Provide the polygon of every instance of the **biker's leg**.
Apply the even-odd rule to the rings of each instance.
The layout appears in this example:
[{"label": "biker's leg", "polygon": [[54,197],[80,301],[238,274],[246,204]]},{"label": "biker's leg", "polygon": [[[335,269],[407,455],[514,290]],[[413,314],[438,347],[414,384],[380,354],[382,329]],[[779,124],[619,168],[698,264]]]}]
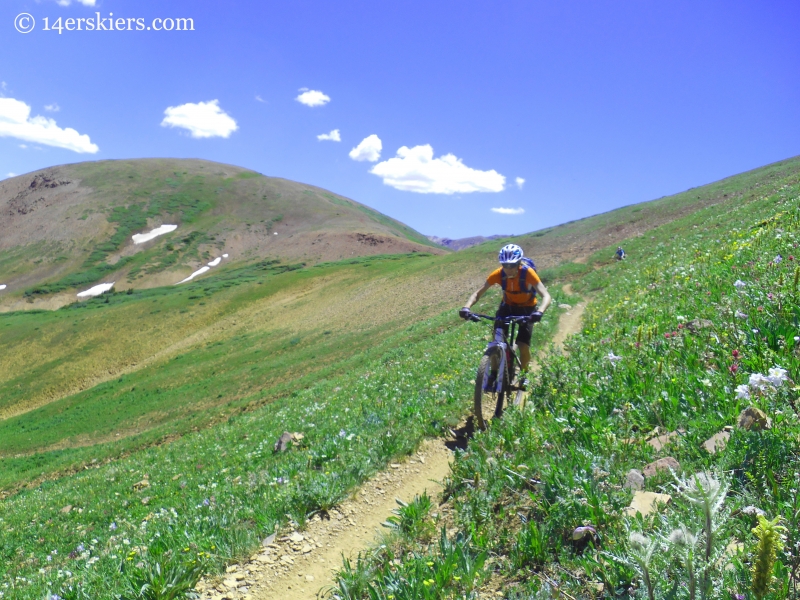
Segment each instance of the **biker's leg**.
[{"label": "biker's leg", "polygon": [[531,357],[530,348],[529,344],[518,342],[518,346],[520,359],[521,371],[527,371],[530,361]]}]

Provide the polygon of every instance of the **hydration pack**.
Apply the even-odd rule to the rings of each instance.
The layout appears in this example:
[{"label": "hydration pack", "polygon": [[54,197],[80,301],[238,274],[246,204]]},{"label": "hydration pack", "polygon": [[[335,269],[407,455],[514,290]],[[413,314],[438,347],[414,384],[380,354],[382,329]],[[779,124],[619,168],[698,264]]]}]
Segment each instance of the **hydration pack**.
[{"label": "hydration pack", "polygon": [[[527,282],[527,275],[529,270],[536,271],[536,267],[534,261],[528,257],[523,257],[520,262],[520,268],[519,279],[521,292],[528,293],[531,299],[536,295],[535,286],[529,285]],[[504,293],[504,302],[507,285],[507,278],[505,272],[501,270],[501,286]]]}]

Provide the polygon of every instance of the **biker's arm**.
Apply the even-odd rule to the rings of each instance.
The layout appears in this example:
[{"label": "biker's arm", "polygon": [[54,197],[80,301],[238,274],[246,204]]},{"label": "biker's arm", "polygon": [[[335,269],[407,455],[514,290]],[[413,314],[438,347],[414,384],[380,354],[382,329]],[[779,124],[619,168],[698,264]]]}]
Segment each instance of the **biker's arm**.
[{"label": "biker's arm", "polygon": [[541,300],[536,307],[537,311],[544,313],[552,302],[552,299],[544,284],[540,281],[536,284],[535,288]]},{"label": "biker's arm", "polygon": [[464,308],[470,309],[492,285],[488,282],[485,282],[483,286],[471,295],[467,302],[464,304]]}]

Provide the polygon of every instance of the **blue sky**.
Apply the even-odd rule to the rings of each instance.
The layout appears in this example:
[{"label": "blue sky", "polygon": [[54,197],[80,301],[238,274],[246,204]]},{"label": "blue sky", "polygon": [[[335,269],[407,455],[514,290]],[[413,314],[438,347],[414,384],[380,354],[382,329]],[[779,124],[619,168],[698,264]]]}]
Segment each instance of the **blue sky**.
[{"label": "blue sky", "polygon": [[[0,178],[63,163],[117,158],[180,157],[215,160],[326,188],[371,206],[427,234],[458,238],[472,235],[519,234],[681,191],[800,153],[800,4],[793,0],[766,2],[728,0],[651,2],[633,1],[364,1],[220,2],[129,0],[3,0],[0,17]],[[56,19],[98,19],[107,27],[110,18],[140,19],[145,29],[128,31],[85,31],[53,31]],[[192,18],[195,31],[147,31],[155,19]],[[24,35],[16,30],[31,25],[20,13],[33,16],[36,28]]]}]

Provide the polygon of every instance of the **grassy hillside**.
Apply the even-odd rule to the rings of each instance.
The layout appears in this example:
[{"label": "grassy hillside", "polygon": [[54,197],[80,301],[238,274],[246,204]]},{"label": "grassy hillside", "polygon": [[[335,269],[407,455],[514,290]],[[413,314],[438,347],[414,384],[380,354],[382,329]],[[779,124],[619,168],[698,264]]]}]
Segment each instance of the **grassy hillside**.
[{"label": "grassy hillside", "polygon": [[[361,204],[322,189],[226,165],[198,160],[146,159],[91,162],[55,167],[0,182],[0,212],[5,216],[0,224],[0,280],[9,287],[2,296],[37,298],[88,287],[102,281],[117,281],[117,289],[138,288],[175,283],[212,259],[227,253],[232,261],[242,264],[270,258],[311,264],[353,256],[440,249],[416,231]],[[146,232],[162,224],[178,224],[178,230],[137,246],[132,242],[131,235]]]},{"label": "grassy hillside", "polygon": [[[551,355],[545,362],[530,395],[534,400],[523,414],[513,411],[487,432],[476,435],[466,452],[457,454],[438,520],[433,520],[424,498],[400,514],[401,523],[394,538],[340,572],[339,598],[455,598],[477,593],[514,598],[648,597],[653,598],[798,598],[800,530],[800,405],[797,398],[800,376],[800,271],[795,254],[800,240],[800,185],[796,177],[773,180],[770,186],[754,185],[735,207],[706,206],[628,243],[629,260],[609,264],[605,250],[589,258],[596,270],[575,280],[574,288],[594,292],[582,333],[571,340],[568,356]],[[625,485],[630,473],[667,456],[675,460],[672,468],[645,474],[644,491],[668,494],[672,502],[645,516],[627,511],[635,492]],[[748,428],[741,421],[742,410],[760,410],[770,424]],[[715,436],[718,441],[711,452],[705,446]]]},{"label": "grassy hillside", "polygon": [[[335,504],[368,475],[456,421],[471,405],[471,374],[485,342],[486,329],[457,321],[453,313],[495,263],[498,241],[443,256],[415,253],[357,258],[305,267],[288,261],[257,260],[231,265],[190,284],[116,293],[54,311],[19,311],[0,314],[0,485],[10,493],[0,504],[0,592],[12,598],[39,598],[54,592],[67,599],[129,592],[159,565],[189,582],[199,570],[216,570],[232,558],[249,554],[256,541],[290,518],[300,525],[309,513]],[[426,576],[417,583],[440,598],[468,592],[464,585],[509,585],[540,571],[552,579],[559,570],[551,561],[584,560],[570,548],[568,525],[592,521],[616,553],[625,547],[620,509],[631,497],[618,483],[619,473],[654,454],[642,440],[657,425],[667,430],[682,425],[693,436],[678,458],[691,468],[716,462],[696,451],[695,439],[731,420],[727,345],[708,354],[679,324],[701,316],[715,323],[717,338],[747,333],[704,313],[725,302],[720,269],[729,269],[733,227],[746,243],[750,225],[796,206],[799,165],[796,159],[690,192],[704,199],[694,209],[686,194],[639,206],[634,238],[624,241],[630,261],[609,264],[610,250],[623,241],[632,208],[569,224],[519,239],[541,267],[548,285],[561,302],[560,281],[593,296],[594,315],[569,359],[552,357],[537,384],[535,412],[514,415],[474,440],[471,449],[457,460],[450,525],[465,533],[453,547],[466,559],[484,552],[493,559],[472,574],[426,584],[440,559],[435,546],[417,546],[424,562],[400,562]],[[360,582],[389,582],[385,553],[359,566]],[[785,215],[754,231],[770,231],[760,243],[785,243],[795,216]],[[607,586],[635,584],[634,570],[592,555],[609,573]],[[779,355],[748,350],[735,384]],[[751,277],[780,277],[778,268],[766,268],[774,248],[766,246],[765,255],[735,256],[759,266]],[[289,452],[273,455],[270,447],[284,430],[305,434]],[[536,559],[503,557],[528,543],[544,547]],[[606,576],[594,572],[572,591],[583,593]],[[795,450],[784,441],[769,442],[784,462]],[[555,308],[537,334],[541,345],[556,322]],[[599,499],[581,500],[572,473]],[[525,543],[519,514],[549,530],[527,530]],[[699,291],[715,276],[719,293],[703,298]],[[782,286],[793,285],[786,250]],[[533,489],[523,470],[550,487]],[[621,445],[625,426],[637,443]],[[482,301],[486,311],[498,300],[496,294]],[[648,481],[649,490],[667,482],[663,477]],[[781,324],[784,346],[794,348]]]}]

